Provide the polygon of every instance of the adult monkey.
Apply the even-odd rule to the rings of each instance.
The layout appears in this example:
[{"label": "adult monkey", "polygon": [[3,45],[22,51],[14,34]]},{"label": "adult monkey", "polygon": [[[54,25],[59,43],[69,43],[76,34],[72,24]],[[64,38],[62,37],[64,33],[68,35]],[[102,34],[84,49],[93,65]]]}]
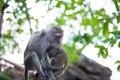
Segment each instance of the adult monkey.
[{"label": "adult monkey", "polygon": [[[36,70],[39,76],[39,78],[40,76],[42,80],[46,80],[46,76],[47,77],[51,80],[55,80],[55,78],[52,72],[51,65],[49,62],[49,59],[48,58],[50,57],[49,52],[49,48],[53,47],[52,46],[51,44],[56,44],[56,45],[61,47],[62,42],[61,44],[61,42],[63,34],[63,30],[59,27],[51,27],[51,28],[43,30],[42,32],[38,32],[33,35],[30,40],[28,44],[24,53],[24,57],[25,71],[25,80],[28,80],[28,70]],[[53,56],[56,54],[52,55],[54,54],[51,55]]]}]

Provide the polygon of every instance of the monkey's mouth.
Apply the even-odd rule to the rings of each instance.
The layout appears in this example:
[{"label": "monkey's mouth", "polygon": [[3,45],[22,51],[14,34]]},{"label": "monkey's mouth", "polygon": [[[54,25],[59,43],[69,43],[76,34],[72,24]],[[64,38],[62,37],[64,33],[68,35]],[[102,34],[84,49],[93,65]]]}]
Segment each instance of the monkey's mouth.
[{"label": "monkey's mouth", "polygon": [[60,44],[60,41],[57,41],[57,44]]},{"label": "monkey's mouth", "polygon": [[56,55],[50,54],[49,55],[50,59],[51,58],[55,56]]}]

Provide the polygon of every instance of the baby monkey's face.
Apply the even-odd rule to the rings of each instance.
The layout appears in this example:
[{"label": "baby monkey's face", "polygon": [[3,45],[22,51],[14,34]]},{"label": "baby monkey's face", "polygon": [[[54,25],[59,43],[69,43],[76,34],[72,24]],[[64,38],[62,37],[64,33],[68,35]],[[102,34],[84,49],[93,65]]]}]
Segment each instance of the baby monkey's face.
[{"label": "baby monkey's face", "polygon": [[54,57],[58,54],[61,49],[61,45],[55,44],[51,44],[49,49],[48,52],[50,58]]}]

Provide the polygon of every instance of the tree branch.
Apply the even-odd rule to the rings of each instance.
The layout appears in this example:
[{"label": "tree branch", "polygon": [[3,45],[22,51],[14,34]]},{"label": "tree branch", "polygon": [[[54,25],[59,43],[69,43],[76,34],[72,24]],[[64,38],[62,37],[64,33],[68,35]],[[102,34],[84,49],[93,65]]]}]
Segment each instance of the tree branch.
[{"label": "tree branch", "polygon": [[3,21],[4,11],[9,5],[6,3],[4,3],[1,10],[0,21],[0,39],[1,37],[2,27]]},{"label": "tree branch", "polygon": [[22,72],[24,71],[24,67],[20,66],[20,65],[13,62],[2,57],[0,57],[0,60],[3,60],[8,63],[14,66],[14,68]]}]

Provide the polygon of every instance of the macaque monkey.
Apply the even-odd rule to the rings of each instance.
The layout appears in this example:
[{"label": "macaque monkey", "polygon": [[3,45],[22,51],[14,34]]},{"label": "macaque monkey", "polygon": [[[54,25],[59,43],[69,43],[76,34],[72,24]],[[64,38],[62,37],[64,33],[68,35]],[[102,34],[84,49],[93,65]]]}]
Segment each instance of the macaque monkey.
[{"label": "macaque monkey", "polygon": [[[59,45],[52,43],[54,44],[49,45],[52,47],[49,47],[48,51],[47,49],[49,56],[49,58],[51,58],[50,64],[51,62],[51,68],[53,73],[56,79],[57,78],[58,78],[63,75],[66,70],[68,66],[68,57],[64,49],[60,48],[60,46],[57,46]],[[37,79],[40,80],[42,79]]]},{"label": "macaque monkey", "polygon": [[[59,47],[54,44],[51,45],[54,45],[50,48],[49,49],[48,51],[50,52],[48,53],[50,58],[51,58],[51,63],[50,61],[51,65],[51,68],[53,73],[56,79],[57,78],[58,78],[63,75],[66,70],[68,66],[68,57],[64,49],[60,48],[62,49],[58,48]],[[40,79],[36,78],[38,79],[36,80],[42,80]],[[53,50],[53,48],[54,48],[54,49]],[[53,56],[54,56],[54,57],[53,58]],[[36,75],[36,77],[37,77],[37,76]]]},{"label": "macaque monkey", "polygon": [[[24,53],[24,57],[25,73],[24,71],[25,76],[25,80],[28,80],[28,70],[36,70],[38,75],[39,76],[41,80],[56,80],[53,73],[54,71],[54,67],[53,70],[51,64],[57,67],[57,61],[53,58],[60,52],[64,50],[61,49],[62,43],[63,31],[60,27],[51,27],[49,28],[44,30],[40,32],[36,32],[31,38],[30,41],[29,41]],[[51,63],[49,62],[51,57],[52,60]],[[63,64],[61,63],[64,68],[64,66],[66,64]],[[64,53],[65,52],[61,53],[64,54]],[[53,64],[54,63],[56,64]]]},{"label": "macaque monkey", "polygon": [[63,49],[59,50],[59,51],[56,55],[56,56],[52,58],[51,63],[51,68],[55,77],[58,78],[63,75],[66,70],[68,66],[68,57],[64,49]]}]

